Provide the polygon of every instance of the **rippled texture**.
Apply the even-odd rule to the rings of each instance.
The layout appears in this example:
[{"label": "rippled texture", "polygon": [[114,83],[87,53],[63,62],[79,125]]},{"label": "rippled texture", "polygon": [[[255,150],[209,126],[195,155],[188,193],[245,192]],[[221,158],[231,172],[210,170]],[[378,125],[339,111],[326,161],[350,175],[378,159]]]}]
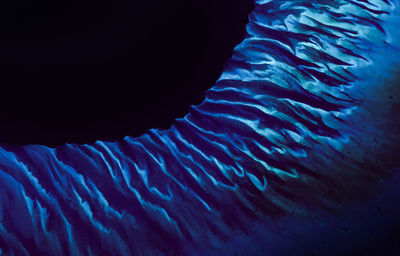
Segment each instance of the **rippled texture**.
[{"label": "rippled texture", "polygon": [[[304,1],[259,0],[251,14],[246,37],[236,49],[220,78],[208,92],[202,105],[193,107],[183,119],[178,119],[168,131],[152,130],[138,138],[127,137],[117,142],[97,142],[92,145],[69,144],[55,148],[33,145],[20,147],[4,145],[0,148],[0,255],[220,255],[224,246],[237,234],[250,234],[257,223],[263,223],[266,230],[271,220],[288,216],[313,216],[317,213],[338,211],[369,192],[367,188],[373,177],[386,177],[393,168],[394,156],[398,150],[396,134],[384,132],[382,127],[396,126],[387,116],[391,109],[385,92],[398,93],[391,82],[400,55],[396,25],[400,20],[399,2],[394,0]],[[275,238],[271,230],[268,234],[255,243],[265,244]]]}]

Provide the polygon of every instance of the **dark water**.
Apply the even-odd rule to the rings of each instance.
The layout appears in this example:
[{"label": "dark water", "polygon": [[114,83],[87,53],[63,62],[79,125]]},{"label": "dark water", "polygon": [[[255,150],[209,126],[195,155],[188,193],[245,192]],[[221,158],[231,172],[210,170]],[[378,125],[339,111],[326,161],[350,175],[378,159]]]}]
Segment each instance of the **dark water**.
[{"label": "dark water", "polygon": [[99,141],[82,145],[73,143],[53,148],[38,145],[2,146],[0,152],[0,249],[6,255],[130,255],[397,255],[399,237],[397,217],[400,211],[396,201],[399,197],[399,138],[400,124],[398,116],[400,90],[398,85],[400,32],[397,28],[399,20],[399,1],[276,1],[259,0],[251,14],[245,38],[237,47],[214,86],[206,92],[204,102],[191,108],[185,117],[176,120],[170,130],[153,129],[139,137],[128,136],[115,142]]},{"label": "dark water", "polygon": [[109,140],[120,139],[128,134],[138,136],[153,127],[168,129],[175,118],[184,116],[191,104],[200,104],[204,97],[204,91],[213,85],[221,73],[224,64],[231,56],[234,48],[243,38],[248,15],[253,7],[252,0],[234,1],[158,1],[17,1],[0,3],[0,79],[2,91],[0,99],[0,142],[23,144],[36,143],[48,145],[57,145],[69,142],[89,143],[98,139]]}]

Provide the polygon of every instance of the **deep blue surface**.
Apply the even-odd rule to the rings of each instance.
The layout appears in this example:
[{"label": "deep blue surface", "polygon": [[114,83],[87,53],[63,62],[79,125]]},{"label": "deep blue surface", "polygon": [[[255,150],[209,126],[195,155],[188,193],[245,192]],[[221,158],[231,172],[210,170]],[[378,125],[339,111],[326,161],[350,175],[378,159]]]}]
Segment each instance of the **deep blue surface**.
[{"label": "deep blue surface", "polygon": [[259,0],[250,15],[246,38],[239,44],[216,84],[208,91],[202,104],[192,107],[184,118],[176,120],[169,130],[151,130],[139,138],[127,137],[120,141],[110,142],[99,141],[89,145],[68,144],[55,148],[37,145],[17,146],[1,146],[0,153],[0,255],[297,255],[310,255],[315,252],[324,255],[353,255],[360,251],[368,252],[387,250],[380,247],[398,239],[383,227],[396,226],[398,187],[399,118],[394,114],[399,105],[398,77],[400,4],[398,0],[308,1]]}]

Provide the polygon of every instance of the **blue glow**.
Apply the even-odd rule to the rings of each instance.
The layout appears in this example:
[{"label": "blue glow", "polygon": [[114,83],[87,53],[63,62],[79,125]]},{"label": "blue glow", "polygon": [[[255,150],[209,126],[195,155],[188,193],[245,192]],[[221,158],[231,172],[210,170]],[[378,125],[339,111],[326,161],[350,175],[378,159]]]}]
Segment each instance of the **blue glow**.
[{"label": "blue glow", "polygon": [[[399,59],[400,32],[396,27],[400,20],[400,2],[396,0],[358,0],[309,1],[257,0],[255,9],[249,16],[246,38],[238,46],[215,85],[207,91],[205,100],[198,106],[193,106],[184,118],[176,120],[169,130],[152,130],[138,138],[127,137],[117,142],[98,141],[91,145],[68,144],[55,148],[36,145],[17,147],[4,145],[0,149],[0,255],[201,255],[222,255],[215,249],[223,246],[233,234],[250,231],[255,222],[265,221],[272,216],[287,216],[296,211],[299,216],[313,216],[313,209],[328,211],[342,207],[339,198],[326,196],[330,191],[339,190],[349,203],[354,194],[347,184],[356,176],[361,189],[372,173],[362,166],[364,150],[369,150],[373,136],[379,137],[385,147],[397,139],[395,135],[384,134],[380,125],[388,125],[385,113],[386,100],[379,101],[384,92],[394,90],[389,83]],[[372,170],[386,170],[386,166],[373,165]],[[373,118],[369,118],[372,113],[382,113]],[[266,235],[265,240],[274,238]]]}]

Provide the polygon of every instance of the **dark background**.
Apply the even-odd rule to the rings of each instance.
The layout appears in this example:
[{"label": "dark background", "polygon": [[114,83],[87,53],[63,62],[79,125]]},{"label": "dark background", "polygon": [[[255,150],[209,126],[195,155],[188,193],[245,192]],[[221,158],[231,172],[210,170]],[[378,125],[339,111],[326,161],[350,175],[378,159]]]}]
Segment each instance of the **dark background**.
[{"label": "dark background", "polygon": [[252,0],[152,1],[119,0],[113,1],[32,1],[0,1],[0,143],[25,144],[35,143],[53,146],[68,142],[89,143],[98,140],[117,140],[127,135],[138,136],[150,128],[168,128],[175,118],[183,117],[190,106],[201,103],[206,89],[210,88],[220,75],[225,61],[231,56],[233,49],[243,38],[249,12],[253,7]]},{"label": "dark background", "polygon": [[[0,143],[60,145],[67,142],[90,143],[96,140],[116,140],[128,135],[137,137],[150,128],[167,129],[175,118],[182,117],[187,113],[189,106],[201,103],[205,90],[211,87],[221,73],[225,61],[231,56],[233,49],[243,38],[248,15],[253,7],[252,0],[192,0],[158,1],[115,0],[111,1],[77,0],[68,1],[58,0],[0,1]],[[359,250],[360,255],[390,255],[391,250],[399,250],[398,225],[394,220],[398,211],[382,211],[379,204],[364,228],[357,227],[333,227],[339,235],[332,241],[323,237],[314,238],[310,226],[305,226],[300,233],[313,238],[309,240],[295,240],[297,248],[310,244],[310,248],[329,251],[337,255],[336,251],[347,251],[362,234],[373,242],[366,243],[361,239],[355,250]]]}]

